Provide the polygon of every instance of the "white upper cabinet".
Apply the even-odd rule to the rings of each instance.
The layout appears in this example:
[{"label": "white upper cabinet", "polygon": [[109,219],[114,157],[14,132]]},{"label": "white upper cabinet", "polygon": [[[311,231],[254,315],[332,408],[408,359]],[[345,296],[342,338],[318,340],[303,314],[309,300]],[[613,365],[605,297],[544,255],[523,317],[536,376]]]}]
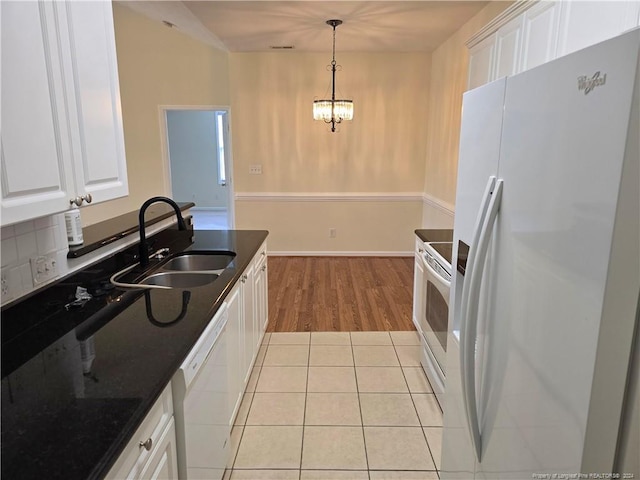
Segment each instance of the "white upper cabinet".
[{"label": "white upper cabinet", "polygon": [[80,198],[79,203],[99,202],[127,195],[128,191],[111,2],[65,2],[40,1],[36,2],[0,2],[2,79],[1,90],[1,157],[2,167],[1,224],[6,225],[64,211],[71,206],[70,200]]},{"label": "white upper cabinet", "polygon": [[496,42],[496,35],[494,34],[486,38],[470,49],[468,85],[470,89],[475,88],[491,81],[494,69],[493,64],[495,56]]},{"label": "white upper cabinet", "polygon": [[640,24],[640,1],[585,1],[579,0],[570,2],[558,1],[518,1],[471,38],[467,43],[470,50],[468,89],[474,88],[502,77],[519,73],[559,57],[615,36]]},{"label": "white upper cabinet", "polygon": [[523,21],[523,17],[517,17],[503,26],[497,31],[496,38],[496,67],[495,78],[500,78],[506,76],[515,74],[519,68],[519,55],[521,48],[521,44]]},{"label": "white upper cabinet", "polygon": [[533,6],[522,15],[523,19],[523,37],[521,61],[519,66],[518,71],[524,71],[530,69],[554,59],[557,50],[559,15],[560,6],[554,2],[540,2]]},{"label": "white upper cabinet", "polygon": [[65,101],[62,64],[57,38],[54,3],[18,2],[0,2],[1,28],[1,129],[2,209],[1,220],[4,225],[65,210],[69,205],[69,198],[74,188],[72,167],[69,161],[72,155]]},{"label": "white upper cabinet", "polygon": [[70,56],[65,58],[72,61],[67,70],[73,72],[73,83],[67,82],[67,92],[71,108],[75,114],[70,116],[73,122],[75,156],[79,159],[75,169],[76,188],[80,194],[90,194],[95,203],[128,195],[127,175],[122,122],[113,19],[110,1],[93,2],[73,1],[57,4],[66,9],[68,36]]},{"label": "white upper cabinet", "polygon": [[561,2],[562,18],[560,29],[560,38],[558,56],[565,55],[618,35],[623,32],[638,25],[638,17],[640,10],[640,2],[636,1],[583,1]]}]

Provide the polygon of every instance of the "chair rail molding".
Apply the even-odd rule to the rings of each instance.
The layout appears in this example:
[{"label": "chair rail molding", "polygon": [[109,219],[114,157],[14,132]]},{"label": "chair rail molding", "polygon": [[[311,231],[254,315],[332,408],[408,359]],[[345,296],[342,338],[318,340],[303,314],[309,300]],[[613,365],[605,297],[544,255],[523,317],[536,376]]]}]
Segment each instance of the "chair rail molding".
[{"label": "chair rail molding", "polygon": [[454,205],[432,196],[426,193],[424,193],[422,197],[423,202],[424,206],[430,206],[435,208],[449,215],[453,216],[455,211]]},{"label": "chair rail molding", "polygon": [[235,197],[236,201],[259,201],[263,202],[267,201],[278,202],[380,202],[419,202],[423,200],[423,193],[419,192],[236,192]]}]

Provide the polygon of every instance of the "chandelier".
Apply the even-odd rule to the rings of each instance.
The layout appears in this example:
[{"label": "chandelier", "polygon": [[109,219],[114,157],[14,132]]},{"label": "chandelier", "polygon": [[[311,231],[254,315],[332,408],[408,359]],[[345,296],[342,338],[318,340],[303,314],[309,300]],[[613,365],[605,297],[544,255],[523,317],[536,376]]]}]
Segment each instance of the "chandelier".
[{"label": "chandelier", "polygon": [[344,120],[352,120],[353,116],[353,101],[346,99],[335,99],[335,80],[337,67],[335,59],[335,39],[336,27],[342,24],[342,20],[332,19],[325,22],[333,28],[333,55],[331,64],[332,80],[332,86],[331,99],[324,99],[314,100],[313,107],[313,112],[314,120],[322,120],[326,123],[330,123],[332,132],[336,131],[335,125],[340,123]]}]

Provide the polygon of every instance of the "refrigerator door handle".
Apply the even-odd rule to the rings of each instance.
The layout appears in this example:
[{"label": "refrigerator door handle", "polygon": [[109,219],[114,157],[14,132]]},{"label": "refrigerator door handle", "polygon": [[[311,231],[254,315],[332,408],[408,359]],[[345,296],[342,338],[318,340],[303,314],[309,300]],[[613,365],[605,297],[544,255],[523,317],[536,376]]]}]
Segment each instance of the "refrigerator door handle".
[{"label": "refrigerator door handle", "polygon": [[[475,386],[470,392],[467,388],[468,383],[467,379],[468,375],[466,367],[470,362],[467,361],[467,349],[464,347],[467,336],[468,322],[468,313],[470,286],[481,232],[492,196],[496,180],[496,176],[490,176],[487,183],[481,202],[473,232],[466,264],[466,271],[465,275],[466,279],[463,284],[460,313],[460,360],[462,391],[463,395],[466,419],[468,428],[471,433],[474,450],[478,451],[476,446],[480,438],[477,419],[472,418],[469,407],[470,400],[469,399],[472,394],[475,400]],[[474,364],[474,359],[472,359],[470,364]],[[474,355],[473,350],[470,354]]]},{"label": "refrigerator door handle", "polygon": [[471,272],[468,271],[469,278],[464,287],[468,287],[466,296],[463,287],[463,300],[465,304],[462,311],[463,316],[461,320],[462,324],[460,329],[462,386],[465,403],[465,408],[468,424],[477,458],[480,463],[482,456],[482,440],[477,403],[475,371],[475,356],[477,332],[479,296],[488,249],[496,218],[500,207],[503,184],[503,179],[495,181],[494,191],[490,193],[490,200],[480,228],[478,234],[478,238],[471,261]]}]

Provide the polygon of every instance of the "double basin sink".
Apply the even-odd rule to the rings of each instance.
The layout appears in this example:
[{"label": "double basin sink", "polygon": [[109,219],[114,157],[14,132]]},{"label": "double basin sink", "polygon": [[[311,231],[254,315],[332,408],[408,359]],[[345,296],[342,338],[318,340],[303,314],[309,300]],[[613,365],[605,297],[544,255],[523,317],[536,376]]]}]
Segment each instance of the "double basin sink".
[{"label": "double basin sink", "polygon": [[234,259],[236,253],[227,251],[195,251],[175,254],[147,275],[138,280],[127,283],[118,279],[132,270],[136,265],[117,273],[111,277],[111,283],[119,287],[130,288],[191,288],[206,285],[216,280],[222,272]]}]

